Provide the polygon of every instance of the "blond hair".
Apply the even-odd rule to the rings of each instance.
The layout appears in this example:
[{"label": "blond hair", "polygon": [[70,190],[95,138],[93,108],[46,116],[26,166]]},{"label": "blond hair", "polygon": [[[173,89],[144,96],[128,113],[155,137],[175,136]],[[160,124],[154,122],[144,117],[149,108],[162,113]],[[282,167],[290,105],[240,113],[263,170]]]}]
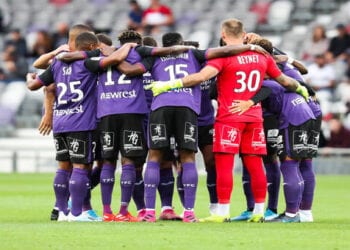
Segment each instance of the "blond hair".
[{"label": "blond hair", "polygon": [[245,33],[244,29],[243,24],[240,20],[233,18],[232,19],[228,19],[222,22],[222,23],[221,27],[223,32],[227,35],[235,38],[239,38]]}]

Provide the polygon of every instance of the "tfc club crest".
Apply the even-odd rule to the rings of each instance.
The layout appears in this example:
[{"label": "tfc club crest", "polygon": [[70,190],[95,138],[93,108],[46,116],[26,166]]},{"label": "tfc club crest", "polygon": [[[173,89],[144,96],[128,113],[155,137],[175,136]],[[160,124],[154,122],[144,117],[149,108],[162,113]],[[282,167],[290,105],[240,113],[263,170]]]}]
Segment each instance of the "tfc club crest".
[{"label": "tfc club crest", "polygon": [[195,142],[196,140],[196,126],[188,122],[185,123],[185,128],[184,139],[186,143],[189,142]]}]

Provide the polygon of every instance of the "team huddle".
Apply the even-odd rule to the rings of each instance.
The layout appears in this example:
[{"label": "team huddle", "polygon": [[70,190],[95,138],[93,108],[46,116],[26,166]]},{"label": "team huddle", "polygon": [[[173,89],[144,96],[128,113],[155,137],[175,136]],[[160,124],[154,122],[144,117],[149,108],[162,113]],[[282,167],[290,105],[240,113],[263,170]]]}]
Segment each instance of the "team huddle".
[{"label": "team huddle", "polygon": [[[229,19],[222,22],[220,47],[201,50],[195,47],[198,43],[183,40],[181,34],[173,32],[162,35],[162,47],[151,37],[144,37],[132,30],[122,31],[118,37],[121,46],[113,47],[111,39],[103,34],[95,34],[86,25],[75,25],[70,30],[68,44],[38,58],[34,63],[34,67],[46,69],[41,75],[27,73],[27,86],[31,91],[45,86],[44,114],[39,129],[42,134],[49,134],[52,128],[56,150],[56,158],[59,166],[53,183],[56,202],[51,218],[60,221],[153,222],[157,220],[181,220],[185,222],[230,222],[237,221],[260,222],[313,222],[312,207],[315,182],[312,159],[317,153],[321,114],[314,91],[304,84],[300,73],[306,70],[299,62],[290,58],[272,46],[271,42],[255,34],[245,34],[242,22],[236,19]],[[243,164],[243,187],[247,202],[247,210],[235,217],[230,217],[230,199],[233,187],[234,154],[239,154]],[[207,176],[206,183],[209,195],[209,217],[198,219],[194,211],[198,181],[195,155],[199,148],[203,156]],[[120,154],[121,167],[120,188],[121,192],[119,213],[114,213],[111,207],[117,161]],[[91,189],[100,184],[104,216],[99,217],[91,207]],[[283,177],[283,186],[286,205],[285,213],[277,214],[281,172]],[[175,213],[172,204],[175,183],[183,208],[181,216]],[[158,189],[162,208],[158,219],[156,215],[156,195]],[[128,207],[133,198],[138,211],[136,217],[130,214]],[[217,99],[218,109],[215,117],[211,99]],[[268,192],[268,202],[265,210],[265,201]]]}]

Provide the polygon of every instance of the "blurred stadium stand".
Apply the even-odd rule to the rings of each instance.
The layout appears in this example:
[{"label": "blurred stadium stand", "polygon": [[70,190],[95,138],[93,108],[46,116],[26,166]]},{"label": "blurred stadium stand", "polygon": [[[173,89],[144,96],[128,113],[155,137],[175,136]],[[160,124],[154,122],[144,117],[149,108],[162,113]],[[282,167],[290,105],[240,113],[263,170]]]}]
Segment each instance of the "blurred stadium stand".
[{"label": "blurred stadium stand", "polygon": [[[350,24],[350,1],[346,0],[236,0],[175,0],[177,1],[163,0],[161,2],[170,6],[176,19],[176,31],[180,32],[186,40],[198,40],[201,48],[213,47],[218,46],[220,24],[222,20],[233,17],[241,19],[245,25],[247,32],[257,32],[269,38],[275,45],[295,58],[300,58],[302,44],[306,37],[310,37],[312,28],[315,23],[321,23],[327,28],[329,35],[334,35],[334,28],[338,22]],[[43,29],[53,33],[57,23],[64,21],[71,25],[78,23],[92,23],[97,32],[103,31],[109,33],[114,40],[118,33],[126,27],[129,8],[128,0],[69,0],[67,4],[56,5],[47,0],[1,0],[0,5],[0,48],[2,52],[4,41],[7,35],[6,31],[18,28],[27,37],[29,45],[34,32]],[[4,170],[4,164],[11,169],[18,170],[20,156],[31,159],[33,164],[38,167],[47,165],[47,159],[53,161],[54,149],[51,137],[43,137],[39,135],[36,129],[41,119],[43,92],[27,92],[24,82],[0,83],[0,171]],[[338,161],[340,157],[333,150],[330,154]],[[139,2],[144,5],[148,0],[140,0]],[[348,155],[347,150],[344,154]]]}]

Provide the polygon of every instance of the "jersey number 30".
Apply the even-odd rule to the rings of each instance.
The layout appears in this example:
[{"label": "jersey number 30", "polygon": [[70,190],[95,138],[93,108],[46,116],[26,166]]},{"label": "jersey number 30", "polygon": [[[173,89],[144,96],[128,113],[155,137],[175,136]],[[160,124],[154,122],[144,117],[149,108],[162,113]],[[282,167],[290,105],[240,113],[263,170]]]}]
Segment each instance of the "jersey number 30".
[{"label": "jersey number 30", "polygon": [[234,88],[234,92],[237,93],[241,93],[246,91],[247,89],[249,92],[253,92],[257,90],[259,86],[261,78],[260,72],[257,70],[253,70],[249,73],[248,77],[246,73],[247,72],[240,71],[236,72],[237,82],[239,85],[240,83],[240,88]]}]

